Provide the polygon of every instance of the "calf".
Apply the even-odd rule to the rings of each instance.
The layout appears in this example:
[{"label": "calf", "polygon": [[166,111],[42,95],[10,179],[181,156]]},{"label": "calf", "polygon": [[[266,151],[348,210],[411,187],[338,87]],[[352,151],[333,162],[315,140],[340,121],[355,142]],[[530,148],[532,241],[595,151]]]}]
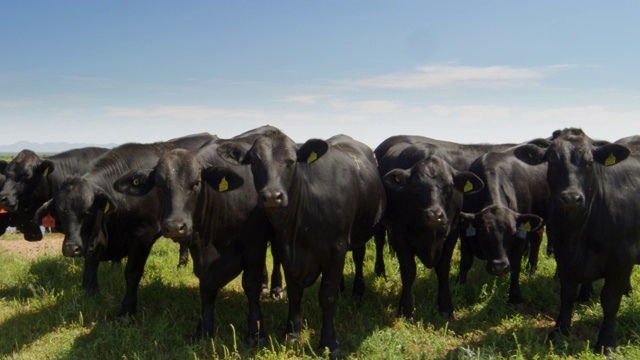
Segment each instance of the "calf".
[{"label": "calf", "polygon": [[[378,160],[385,156],[396,156],[393,154],[403,150],[407,147],[413,147],[421,150],[408,157],[409,151],[403,156],[404,161],[408,163],[402,167],[407,169],[422,157],[420,151],[437,152],[439,156],[450,164],[456,171],[467,171],[472,162],[478,157],[488,152],[495,151],[501,151],[513,146],[513,144],[462,144],[415,135],[398,135],[387,138],[374,150],[374,152]],[[386,235],[385,226],[379,226],[376,230],[375,236],[376,248],[377,249],[375,267],[376,274],[380,276],[384,276],[385,272],[384,262],[382,256]],[[464,231],[460,236],[465,237]]]},{"label": "calf", "polygon": [[287,286],[289,309],[286,331],[294,337],[298,337],[302,326],[300,312],[303,289],[310,286],[322,275],[319,298],[323,318],[320,343],[321,351],[328,348],[332,355],[336,355],[338,346],[336,338],[333,318],[347,250],[352,249],[356,270],[353,291],[355,296],[361,296],[364,290],[362,268],[366,241],[372,236],[374,226],[381,217],[385,207],[384,188],[377,174],[373,152],[367,146],[344,135],[335,136],[327,140],[312,139],[301,145],[297,144],[282,132],[275,131],[257,139],[249,149],[241,144],[235,148],[242,155],[238,158],[242,164],[250,164],[259,205],[264,211],[276,231],[276,241],[283,265]]},{"label": "calf", "polygon": [[385,225],[390,229],[390,243],[396,252],[400,266],[402,285],[402,289],[397,312],[412,321],[413,307],[412,287],[416,276],[416,255],[427,268],[435,268],[438,281],[438,311],[447,317],[453,317],[453,308],[448,281],[451,259],[457,240],[458,232],[457,227],[459,214],[462,209],[463,194],[471,194],[483,188],[483,182],[473,173],[458,171],[441,157],[448,157],[436,147],[429,145],[400,142],[380,152],[378,169],[384,183],[388,205],[384,220]]},{"label": "calf", "polygon": [[516,149],[515,154],[517,158],[532,166],[547,162],[547,180],[552,198],[546,235],[553,244],[561,286],[560,310],[555,327],[562,334],[568,335],[571,323],[571,316],[579,284],[603,278],[604,282],[600,297],[603,314],[603,320],[595,347],[597,351],[612,351],[616,346],[615,322],[622,295],[628,294],[631,290],[630,278],[634,265],[640,263],[640,202],[634,194],[640,193],[640,163],[637,146],[597,142],[588,137],[582,130],[571,128],[555,132],[544,148],[539,145],[525,145]]},{"label": "calf", "polygon": [[519,161],[513,154],[513,149],[501,152],[491,152],[478,157],[471,165],[469,170],[478,176],[486,185],[481,191],[465,198],[462,217],[467,223],[460,229],[467,235],[461,238],[461,261],[458,279],[459,283],[465,283],[468,271],[471,267],[474,255],[486,261],[486,270],[493,275],[503,275],[510,272],[511,280],[508,302],[519,305],[523,303],[519,282],[522,260],[528,247],[530,257],[529,266],[534,270],[543,234],[543,224],[547,214],[549,196],[549,189],[546,182],[546,165],[528,166]]}]

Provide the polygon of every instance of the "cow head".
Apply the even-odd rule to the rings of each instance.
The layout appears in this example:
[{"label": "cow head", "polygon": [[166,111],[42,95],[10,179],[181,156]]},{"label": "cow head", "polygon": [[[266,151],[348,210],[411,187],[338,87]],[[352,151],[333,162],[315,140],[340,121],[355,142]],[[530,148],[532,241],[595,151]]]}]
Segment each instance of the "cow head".
[{"label": "cow head", "polygon": [[183,149],[175,149],[164,154],[159,160],[155,168],[147,170],[133,170],[126,173],[113,184],[115,190],[128,195],[143,196],[147,194],[155,187],[160,191],[163,207],[162,232],[164,236],[180,242],[191,237],[193,230],[193,215],[198,211],[197,204],[202,188],[202,180],[218,192],[226,192],[242,186],[244,180],[239,175],[230,170],[214,167],[203,167],[194,153]]},{"label": "cow head", "polygon": [[65,180],[51,201],[45,204],[38,212],[41,216],[48,209],[57,215],[61,221],[65,236],[63,242],[63,256],[75,257],[94,252],[100,247],[106,248],[107,244],[106,218],[117,210],[109,195],[85,179],[76,177]]},{"label": "cow head", "polygon": [[516,157],[527,164],[534,165],[544,162],[548,163],[547,179],[556,210],[558,210],[566,216],[577,220],[585,217],[589,210],[595,193],[601,186],[600,178],[605,167],[614,166],[625,160],[630,155],[630,150],[626,147],[621,145],[603,142],[597,142],[591,139],[580,129],[566,129],[554,132],[551,140],[546,142],[546,148],[542,143],[522,145],[514,150]]},{"label": "cow head", "polygon": [[433,266],[438,260],[446,237],[451,229],[452,221],[456,219],[462,204],[462,194],[472,194],[481,190],[484,185],[481,179],[471,172],[460,172],[438,157],[432,156],[416,162],[410,169],[393,169],[383,176],[383,182],[386,188],[399,196],[400,201],[390,201],[391,206],[403,207],[396,213],[402,213],[413,234],[412,241],[417,250],[418,255],[427,266]]},{"label": "cow head", "polygon": [[491,205],[474,214],[461,213],[461,219],[468,223],[470,227],[464,226],[462,231],[467,231],[467,237],[476,242],[476,245],[487,258],[486,270],[491,274],[497,276],[509,273],[510,267],[509,254],[515,247],[523,247],[528,233],[539,229],[544,220],[535,214],[520,214],[506,207],[498,205]]},{"label": "cow head", "polygon": [[[32,151],[24,149],[13,160],[6,165],[4,173],[7,178],[0,192],[0,204],[6,209],[13,212],[19,208],[24,208],[28,207],[33,198],[39,196],[35,192],[41,184],[46,181],[46,177],[53,172],[54,166],[52,162],[46,159],[42,159]],[[45,201],[49,194],[45,194],[42,201]]]},{"label": "cow head", "polygon": [[289,193],[297,167],[301,163],[305,165],[312,165],[327,152],[329,145],[324,140],[316,139],[309,140],[300,147],[292,139],[280,132],[274,132],[256,138],[252,146],[247,149],[247,145],[237,142],[219,150],[219,154],[228,161],[233,161],[234,157],[238,163],[250,165],[255,187],[259,195],[258,206],[269,209],[286,208],[290,200]]}]

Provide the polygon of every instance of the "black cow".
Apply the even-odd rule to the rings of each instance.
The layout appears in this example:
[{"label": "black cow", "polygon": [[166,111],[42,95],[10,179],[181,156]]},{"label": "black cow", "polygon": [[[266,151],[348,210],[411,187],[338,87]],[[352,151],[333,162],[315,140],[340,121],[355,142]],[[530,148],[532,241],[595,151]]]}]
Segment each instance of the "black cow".
[{"label": "black cow", "polygon": [[[495,151],[501,151],[513,146],[513,144],[462,144],[446,141],[415,135],[397,135],[388,138],[378,145],[374,151],[377,159],[399,151],[407,146],[414,146],[428,152],[436,151],[439,156],[450,164],[456,171],[467,171],[472,162],[478,157],[488,152]],[[385,226],[379,226],[375,234],[376,252],[375,271],[378,276],[385,276],[385,266],[382,256],[386,235]],[[417,152],[415,158],[404,158],[406,164],[402,167],[407,169],[420,159],[421,153]],[[464,237],[464,233],[459,235]]]},{"label": "black cow", "polygon": [[258,138],[249,149],[239,142],[235,151],[241,153],[240,162],[251,166],[255,188],[259,195],[259,204],[264,210],[277,233],[276,240],[285,272],[289,310],[285,331],[296,339],[301,329],[300,306],[304,288],[310,286],[322,275],[319,297],[323,320],[320,343],[321,352],[327,347],[332,354],[336,356],[338,345],[336,338],[333,318],[347,250],[352,249],[356,272],[353,290],[355,296],[361,296],[364,290],[362,267],[366,243],[373,233],[374,226],[383,214],[385,206],[384,188],[377,174],[375,158],[371,149],[347,136],[339,135],[326,140],[312,139],[300,146],[282,132],[274,132]]},{"label": "black cow", "polygon": [[634,265],[640,263],[640,202],[636,196],[640,191],[640,158],[638,146],[597,142],[588,137],[582,130],[573,128],[555,131],[546,148],[535,145],[524,145],[514,152],[519,159],[531,165],[547,162],[547,179],[552,198],[547,229],[548,240],[554,243],[554,252],[561,284],[560,310],[555,326],[557,331],[568,336],[571,323],[571,315],[579,284],[605,278],[600,297],[604,317],[595,346],[596,351],[612,351],[616,346],[615,321],[622,296],[631,292],[630,278]]},{"label": "black cow", "polygon": [[537,257],[542,239],[544,220],[547,216],[549,196],[549,189],[546,182],[546,164],[533,167],[525,165],[513,155],[513,150],[498,152],[491,152],[478,157],[468,169],[481,179],[485,186],[481,191],[465,198],[462,216],[468,223],[460,229],[467,235],[461,238],[461,261],[458,279],[459,283],[465,283],[468,272],[471,267],[474,255],[486,261],[486,270],[493,275],[511,274],[508,303],[519,305],[523,303],[519,282],[522,260],[528,248],[530,256],[529,265],[533,271],[537,263]]},{"label": "black cow", "polygon": [[[15,221],[18,228],[23,234],[26,241],[38,241],[42,239],[42,235],[39,225],[31,221],[34,217],[36,210],[53,196],[64,179],[68,177],[79,175],[87,171],[99,157],[109,150],[105,148],[88,147],[66,151],[48,157],[42,158],[32,151],[25,149],[18,153],[15,158],[6,165],[5,173],[7,178],[0,194],[0,204],[11,213],[13,217],[23,221]],[[59,223],[59,218],[54,219]]]},{"label": "black cow", "polygon": [[82,284],[88,289],[97,291],[97,270],[99,261],[118,260],[128,256],[125,272],[127,287],[119,316],[134,315],[137,305],[137,290],[148,255],[154,242],[161,234],[161,223],[162,208],[159,196],[131,197],[116,192],[113,188],[114,182],[128,170],[153,167],[165,152],[178,148],[195,150],[208,141],[215,139],[213,135],[204,133],[151,144],[126,144],[115,148],[101,157],[90,170],[81,176],[66,178],[50,202],[42,207],[40,214],[48,210],[60,217],[64,229],[63,254],[70,257],[85,256],[85,271]]},{"label": "black cow", "polygon": [[402,285],[402,290],[398,307],[399,314],[412,321],[413,307],[412,287],[416,276],[416,255],[427,268],[435,268],[438,281],[438,309],[444,316],[453,317],[453,308],[448,281],[451,259],[458,237],[458,219],[463,203],[463,194],[471,194],[480,190],[483,186],[482,181],[471,172],[456,170],[450,163],[446,152],[439,151],[439,147],[429,144],[413,144],[400,141],[391,146],[378,147],[376,151],[379,161],[378,170],[386,188],[387,208],[384,219],[385,226],[390,229],[390,244],[396,252],[400,266]]},{"label": "black cow", "polygon": [[[196,333],[197,338],[213,334],[215,301],[218,291],[242,272],[242,284],[249,303],[248,328],[251,345],[257,341],[264,345],[266,340],[266,330],[260,308],[261,278],[265,263],[267,243],[275,237],[274,231],[265,215],[258,207],[258,194],[254,189],[251,171],[248,166],[233,166],[219,157],[218,152],[229,155],[224,140],[216,140],[194,152],[182,149],[173,150],[164,154],[152,170],[132,170],[120,178],[114,185],[117,191],[138,196],[145,195],[155,187],[159,188],[164,206],[162,230],[164,236],[188,245],[193,258],[194,272],[199,279],[202,304],[202,317]],[[242,141],[250,145],[256,137],[275,128],[267,126],[258,129],[251,134],[234,138],[235,141]],[[282,292],[282,281],[274,277],[272,281],[272,295],[277,296]],[[224,170],[230,166],[234,168],[234,174]],[[234,191],[229,191],[243,184],[245,188]],[[274,271],[280,264],[275,261]]]}]

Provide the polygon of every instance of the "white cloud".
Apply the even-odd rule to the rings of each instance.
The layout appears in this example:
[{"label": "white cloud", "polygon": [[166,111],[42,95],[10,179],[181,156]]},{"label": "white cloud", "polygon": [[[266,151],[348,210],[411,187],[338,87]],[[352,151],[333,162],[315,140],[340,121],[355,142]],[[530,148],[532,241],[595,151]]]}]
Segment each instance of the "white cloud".
[{"label": "white cloud", "polygon": [[343,81],[342,84],[364,88],[387,89],[418,89],[443,87],[459,85],[479,87],[505,87],[522,86],[543,78],[549,72],[577,66],[578,65],[556,65],[545,67],[529,67],[489,66],[485,67],[473,66],[460,66],[444,64],[442,65],[429,65],[421,66],[410,72],[401,72],[350,81]]},{"label": "white cloud", "polygon": [[329,97],[329,95],[318,94],[316,95],[300,95],[288,96],[278,102],[295,103],[305,105],[312,105],[316,104],[320,100]]},{"label": "white cloud", "polygon": [[150,118],[166,118],[196,120],[204,120],[216,118],[258,118],[265,117],[266,113],[262,111],[258,111],[241,109],[230,109],[210,107],[188,106],[163,106],[151,108],[108,108],[105,115],[112,117]]}]

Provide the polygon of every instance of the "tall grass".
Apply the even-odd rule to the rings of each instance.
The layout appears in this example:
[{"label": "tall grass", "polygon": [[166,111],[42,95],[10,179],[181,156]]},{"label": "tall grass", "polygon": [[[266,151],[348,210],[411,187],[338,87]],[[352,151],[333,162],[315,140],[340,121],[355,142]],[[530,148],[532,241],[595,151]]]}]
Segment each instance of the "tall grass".
[{"label": "tall grass", "polygon": [[[261,350],[250,348],[245,340],[247,303],[238,278],[219,293],[216,310],[216,334],[211,340],[191,341],[198,319],[200,306],[197,282],[190,269],[177,269],[177,245],[166,239],[160,239],[152,251],[140,288],[138,312],[135,320],[127,321],[116,317],[124,291],[123,265],[101,264],[99,273],[100,293],[89,297],[80,287],[82,259],[65,258],[60,255],[44,255],[31,260],[12,253],[0,253],[0,357],[24,359],[232,359],[244,358],[271,359],[309,359],[319,357],[315,352],[319,339],[321,315],[317,299],[318,285],[305,290],[303,309],[305,327],[300,342],[287,344],[282,333],[287,313],[286,300],[263,299],[264,324],[270,335],[268,346]],[[349,359],[410,359],[461,358],[483,359],[599,358],[588,348],[596,339],[602,313],[598,301],[576,305],[572,335],[552,346],[546,342],[547,333],[552,329],[558,306],[559,284],[553,277],[555,266],[553,259],[543,255],[536,274],[522,276],[522,289],[526,304],[520,309],[507,305],[508,277],[493,278],[484,272],[484,264],[476,260],[466,285],[453,285],[459,257],[456,252],[451,278],[456,320],[448,321],[439,316],[436,307],[436,279],[433,271],[420,266],[414,289],[415,302],[414,325],[396,316],[396,306],[401,285],[397,260],[386,253],[387,279],[376,278],[373,272],[374,250],[370,242],[365,261],[366,296],[359,304],[347,294],[340,298],[335,320],[341,355]],[[630,297],[624,297],[618,319],[618,351],[613,357],[640,358],[640,315],[638,292],[633,292]],[[347,290],[353,281],[353,263],[348,259],[345,269]],[[636,285],[640,280],[636,271],[631,282]],[[596,283],[596,293],[601,287],[602,283]]]}]

